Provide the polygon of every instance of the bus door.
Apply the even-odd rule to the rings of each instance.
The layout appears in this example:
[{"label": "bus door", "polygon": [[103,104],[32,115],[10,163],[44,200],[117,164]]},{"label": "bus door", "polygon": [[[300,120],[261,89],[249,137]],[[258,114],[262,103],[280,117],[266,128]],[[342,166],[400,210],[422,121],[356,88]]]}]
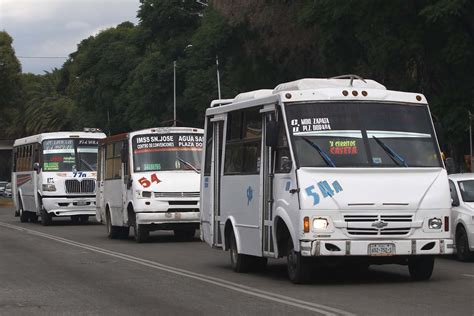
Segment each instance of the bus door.
[{"label": "bus door", "polygon": [[101,145],[99,149],[98,158],[97,184],[96,207],[96,212],[98,215],[97,219],[104,223],[105,220],[105,205],[104,188],[105,166],[105,151],[106,145]]},{"label": "bus door", "polygon": [[274,177],[275,148],[267,146],[267,138],[269,138],[273,135],[267,135],[270,131],[267,127],[272,124],[276,127],[275,105],[268,105],[260,111],[263,115],[263,129],[262,127],[263,135],[263,154],[261,163],[263,188],[262,211],[262,246],[263,256],[268,257],[274,257],[275,255],[273,236],[273,215],[274,199],[273,195]]},{"label": "bus door", "polygon": [[213,179],[211,191],[212,190],[213,199],[212,204],[212,226],[211,224],[213,245],[217,247],[222,247],[221,215],[220,205],[221,197],[221,190],[222,160],[223,137],[224,121],[225,117],[216,117],[211,120],[213,137],[212,162],[211,179]]}]

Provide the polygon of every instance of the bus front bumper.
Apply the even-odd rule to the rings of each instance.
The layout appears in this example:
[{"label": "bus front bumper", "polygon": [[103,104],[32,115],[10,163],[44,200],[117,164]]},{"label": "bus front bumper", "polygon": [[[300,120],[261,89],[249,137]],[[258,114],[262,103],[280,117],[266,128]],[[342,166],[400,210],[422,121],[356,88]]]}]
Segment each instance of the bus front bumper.
[{"label": "bus front bumper", "polygon": [[47,213],[56,216],[66,216],[83,215],[96,216],[96,202],[95,198],[89,197],[73,197],[69,198],[59,197],[43,197],[42,202],[43,206]]},{"label": "bus front bumper", "polygon": [[408,239],[404,240],[328,240],[300,241],[301,256],[380,256],[378,257],[387,256],[428,255],[446,255],[453,254],[454,244],[452,239]]},{"label": "bus front bumper", "polygon": [[172,224],[200,224],[200,212],[143,212],[141,213],[136,213],[136,219],[138,224],[143,225],[149,225]]}]

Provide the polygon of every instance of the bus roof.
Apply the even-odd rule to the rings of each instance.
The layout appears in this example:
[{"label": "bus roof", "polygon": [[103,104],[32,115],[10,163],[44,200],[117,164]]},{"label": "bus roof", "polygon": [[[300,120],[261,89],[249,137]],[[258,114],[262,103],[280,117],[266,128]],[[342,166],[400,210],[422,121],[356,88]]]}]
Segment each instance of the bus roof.
[{"label": "bus roof", "polygon": [[422,94],[406,92],[387,90],[385,86],[373,80],[369,79],[365,80],[357,76],[351,75],[347,78],[307,78],[280,84],[273,89],[262,89],[238,94],[234,99],[218,100],[212,101],[211,107],[207,109],[206,115],[213,115],[250,107],[266,104],[285,102],[334,101],[371,101],[411,103],[421,105],[427,105],[426,99]]},{"label": "bus roof", "polygon": [[22,145],[30,144],[35,143],[40,143],[44,140],[51,139],[77,138],[101,139],[106,137],[105,133],[99,132],[95,132],[73,131],[65,131],[61,132],[55,132],[43,133],[30,136],[14,140],[14,147]]},{"label": "bus roof", "polygon": [[122,140],[127,138],[127,137],[131,138],[135,136],[135,135],[150,134],[156,133],[157,134],[180,133],[190,133],[203,134],[204,130],[200,128],[188,127],[154,127],[156,128],[151,128],[134,131],[110,136],[100,141],[101,144]]}]

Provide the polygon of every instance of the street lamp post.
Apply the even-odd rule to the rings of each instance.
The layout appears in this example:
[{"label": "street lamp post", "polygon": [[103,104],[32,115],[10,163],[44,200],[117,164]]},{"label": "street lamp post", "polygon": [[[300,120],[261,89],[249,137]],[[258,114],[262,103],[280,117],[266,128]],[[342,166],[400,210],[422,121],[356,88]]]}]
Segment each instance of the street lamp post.
[{"label": "street lamp post", "polygon": [[218,98],[220,101],[221,97],[221,94],[220,81],[219,66],[218,55],[216,55],[216,70],[217,80],[218,94]]},{"label": "street lamp post", "polygon": [[173,121],[173,125],[175,128],[176,124],[176,60],[174,60],[173,63],[173,76],[174,74],[173,81],[173,90],[174,94],[173,107],[173,114],[174,112]]},{"label": "street lamp post", "polygon": [[470,150],[470,171],[473,172],[473,163],[474,161],[473,156],[473,152],[472,135],[472,119],[474,115],[469,111],[468,110],[469,116],[469,132]]}]

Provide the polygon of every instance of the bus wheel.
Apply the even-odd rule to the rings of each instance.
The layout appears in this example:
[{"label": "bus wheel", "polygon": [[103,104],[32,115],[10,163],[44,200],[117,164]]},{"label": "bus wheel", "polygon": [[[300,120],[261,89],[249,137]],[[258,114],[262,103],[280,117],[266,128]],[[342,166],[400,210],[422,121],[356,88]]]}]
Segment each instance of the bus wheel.
[{"label": "bus wheel", "polygon": [[287,244],[288,245],[287,266],[288,276],[291,282],[298,284],[302,284],[308,281],[309,277],[310,265],[308,258],[302,257],[300,252],[295,251],[292,239],[290,237]]},{"label": "bus wheel", "polygon": [[242,273],[248,272],[250,270],[252,263],[252,257],[244,254],[239,254],[238,252],[236,240],[233,231],[231,231],[230,236],[230,256],[232,267],[235,272]]},{"label": "bus wheel", "polygon": [[431,277],[434,267],[434,256],[416,256],[408,259],[408,266],[410,275],[412,280],[417,281],[427,280]]},{"label": "bus wheel", "polygon": [[24,223],[29,221],[28,220],[29,216],[28,217],[28,212],[25,211],[23,207],[22,202],[23,201],[19,200],[19,210],[20,222]]},{"label": "bus wheel", "polygon": [[29,217],[30,222],[35,223],[37,223],[38,219],[38,215],[36,213],[30,212]]},{"label": "bus wheel", "polygon": [[124,237],[124,233],[126,228],[127,236],[128,238],[128,227],[114,226],[112,225],[111,218],[111,217],[108,209],[106,212],[106,220],[107,236],[111,239],[125,238]]},{"label": "bus wheel", "polygon": [[174,232],[174,236],[175,236],[177,240],[186,241],[191,241],[193,240],[195,235],[196,229],[192,228],[193,229],[175,229]]},{"label": "bus wheel", "polygon": [[455,237],[456,247],[456,256],[458,260],[463,261],[471,261],[474,257],[474,253],[470,251],[468,237],[464,227],[461,226],[457,229]]},{"label": "bus wheel", "polygon": [[134,227],[134,238],[137,243],[143,243],[147,241],[149,237],[149,231],[147,226],[145,225],[137,224],[135,220]]},{"label": "bus wheel", "polygon": [[43,226],[47,226],[51,225],[52,221],[52,216],[49,214],[47,212],[43,207],[41,210],[41,223]]}]

